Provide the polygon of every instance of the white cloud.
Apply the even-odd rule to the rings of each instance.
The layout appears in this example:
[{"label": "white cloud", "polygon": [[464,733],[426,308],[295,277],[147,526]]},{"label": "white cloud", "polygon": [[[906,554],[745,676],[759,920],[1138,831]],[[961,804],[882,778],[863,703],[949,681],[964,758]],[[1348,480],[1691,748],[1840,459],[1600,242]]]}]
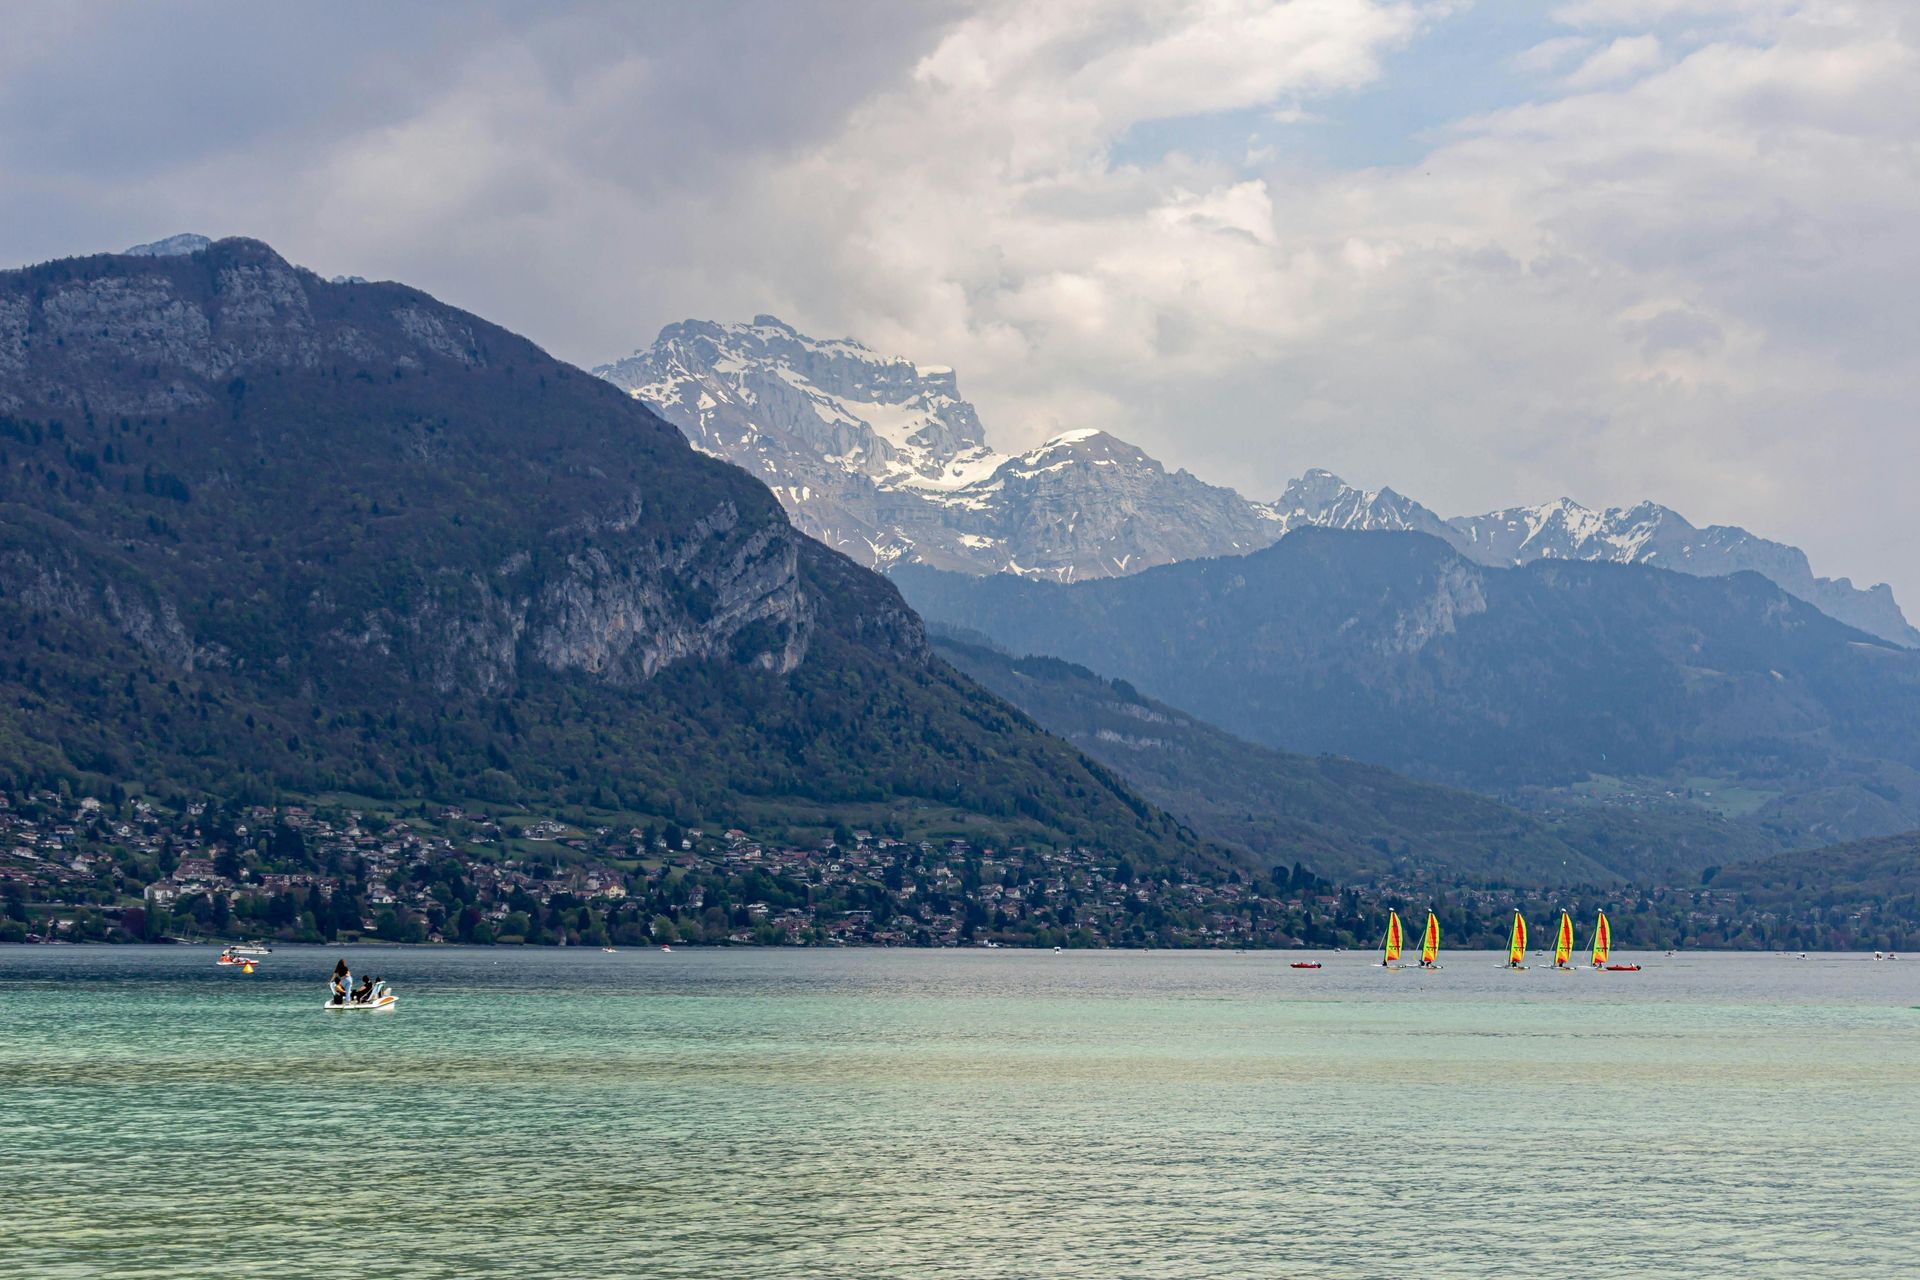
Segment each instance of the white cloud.
[{"label": "white cloud", "polygon": [[[1196,473],[1266,495],[1311,464],[1464,511],[1567,493],[1596,504],[1649,498],[1807,545],[1819,571],[1890,580],[1920,614],[1920,576],[1904,514],[1919,486],[1920,345],[1920,219],[1920,35],[1912,7],[1893,0],[1583,0],[1554,9],[1560,24],[1488,59],[1535,77],[1536,97],[1468,120],[1421,120],[1426,150],[1412,163],[1345,168],[1302,158],[1298,133],[1339,131],[1349,96],[1424,73],[1422,38],[1450,6],[1380,0],[1006,2],[947,11],[898,4],[660,8],[643,21],[612,5],[527,22],[461,22],[458,55],[436,59],[425,89],[398,52],[346,82],[404,87],[330,131],[207,142],[148,181],[7,171],[34,206],[127,219],[122,243],[180,229],[251,230],[319,269],[407,278],[586,362],[622,353],[670,319],[765,312],[957,369],[1001,445],[1014,448],[1062,427],[1106,425]],[[1127,142],[1167,122],[1185,122],[1158,151]],[[60,50],[56,23],[41,52],[63,68],[94,65]],[[1223,146],[1186,146],[1216,116]],[[0,188],[0,223],[29,207]]]},{"label": "white cloud", "polygon": [[1680,20],[1745,20],[1775,18],[1785,15],[1800,7],[1800,0],[1574,0],[1553,9],[1553,16],[1556,21],[1575,27],[1643,27]]},{"label": "white cloud", "polygon": [[1531,74],[1539,74],[1553,71],[1575,56],[1592,48],[1593,42],[1590,38],[1579,36],[1557,36],[1539,42],[1516,55],[1510,61],[1514,69]]},{"label": "white cloud", "polygon": [[[1086,67],[1185,65],[1163,50],[1195,47],[1165,22],[1127,28],[1139,51],[1094,53],[1067,32],[995,11],[964,23],[923,65],[920,81],[855,113],[844,133],[769,180],[782,208],[815,204],[808,240],[832,255],[823,291],[795,290],[816,322],[930,359],[954,362],[1009,445],[1097,416],[1179,464],[1266,493],[1303,465],[1326,463],[1461,510],[1570,493],[1595,503],[1662,498],[1703,520],[1736,520],[1809,546],[1821,571],[1893,578],[1920,611],[1897,511],[1920,481],[1905,425],[1920,397],[1900,290],[1920,288],[1920,263],[1907,230],[1920,205],[1908,149],[1920,123],[1917,51],[1872,10],[1824,4],[1785,20],[1771,40],[1691,38],[1669,64],[1655,32],[1617,35],[1567,81],[1567,91],[1458,124],[1416,165],[1339,173],[1261,160],[1256,174],[1183,157],[1109,170],[1104,149],[1140,119],[1336,93],[1378,75],[1383,51],[1415,35],[1422,15],[1410,10],[1322,9],[1265,39],[1323,51],[1293,64],[1246,40],[1207,44],[1214,72],[1185,74],[1144,106]],[[1303,67],[1299,84],[1260,77],[1246,65]],[[927,76],[951,60],[966,76]]]},{"label": "white cloud", "polygon": [[1585,60],[1580,67],[1565,78],[1565,85],[1570,89],[1581,90],[1616,84],[1658,67],[1663,60],[1661,43],[1655,35],[1620,37]]}]

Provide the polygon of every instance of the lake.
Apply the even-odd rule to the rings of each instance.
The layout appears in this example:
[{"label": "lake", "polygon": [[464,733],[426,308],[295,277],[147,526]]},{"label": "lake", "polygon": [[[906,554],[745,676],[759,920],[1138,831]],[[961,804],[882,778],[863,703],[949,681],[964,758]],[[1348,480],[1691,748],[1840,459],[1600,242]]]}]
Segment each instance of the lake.
[{"label": "lake", "polygon": [[[1920,958],[1645,955],[1641,974],[1503,972],[1493,954],[1450,954],[1440,973],[1382,972],[1364,954],[1325,955],[1317,973],[1287,968],[1301,953],[697,950],[280,949],[251,976],[213,966],[212,948],[0,948],[1,1275],[153,1277],[1471,1277],[1586,1272],[1627,1276],[1911,1274],[1920,1240]],[[376,1015],[323,1012],[324,978],[336,954],[393,982],[399,1007]]]}]

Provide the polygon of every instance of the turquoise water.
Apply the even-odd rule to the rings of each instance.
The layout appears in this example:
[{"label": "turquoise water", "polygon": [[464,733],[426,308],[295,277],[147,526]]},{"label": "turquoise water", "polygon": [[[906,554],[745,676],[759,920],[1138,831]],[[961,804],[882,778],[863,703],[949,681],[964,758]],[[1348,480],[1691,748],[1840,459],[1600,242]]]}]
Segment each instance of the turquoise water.
[{"label": "turquoise water", "polygon": [[[1729,1274],[1802,1277],[1913,1274],[1920,1200],[1920,959],[1652,956],[1641,974],[1502,973],[1492,955],[1454,955],[1441,973],[1383,973],[1358,955],[1327,956],[1319,973],[1288,970],[1289,954],[693,950],[650,952],[280,950],[252,976],[214,968],[210,948],[0,948],[1,1276],[1295,1277]],[[334,955],[389,977],[402,997],[392,1013],[337,1015],[318,1008]]]}]

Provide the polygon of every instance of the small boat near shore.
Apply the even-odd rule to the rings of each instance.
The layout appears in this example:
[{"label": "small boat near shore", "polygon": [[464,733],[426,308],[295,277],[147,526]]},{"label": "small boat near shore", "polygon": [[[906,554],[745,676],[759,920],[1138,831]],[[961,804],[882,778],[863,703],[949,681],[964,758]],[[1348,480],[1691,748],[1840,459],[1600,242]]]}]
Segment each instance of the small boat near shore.
[{"label": "small boat near shore", "polygon": [[1610,926],[1603,910],[1598,910],[1590,947],[1590,966],[1595,970],[1609,967],[1611,944],[1611,935]]},{"label": "small boat near shore", "polygon": [[1574,934],[1573,927],[1569,914],[1563,910],[1556,937],[1552,968],[1557,971],[1571,971],[1571,957],[1574,947]]},{"label": "small boat near shore", "polygon": [[1418,967],[1423,970],[1438,970],[1441,966],[1436,962],[1440,944],[1440,931],[1436,914],[1430,908],[1424,931],[1420,958]]},{"label": "small boat near shore", "polygon": [[373,977],[369,979],[372,988],[364,997],[356,998],[351,995],[330,994],[330,998],[322,1005],[323,1009],[331,1011],[377,1011],[392,1008],[396,1002],[396,996],[392,988],[384,979]]},{"label": "small boat near shore", "polygon": [[1380,963],[1382,967],[1391,970],[1397,970],[1403,967],[1400,963],[1403,947],[1403,931],[1401,921],[1396,910],[1390,910],[1388,922],[1382,945],[1382,959]]},{"label": "small boat near shore", "polygon": [[394,1008],[397,996],[389,990],[370,1000],[362,1001],[349,1000],[344,1002],[332,1000],[325,1002],[321,1008],[331,1011],[376,1011]]},{"label": "small boat near shore", "polygon": [[1525,963],[1527,948],[1527,926],[1523,916],[1517,909],[1514,914],[1511,929],[1506,968],[1513,971],[1524,971],[1527,967]]},{"label": "small boat near shore", "polygon": [[1318,961],[1296,961],[1290,963],[1289,968],[1305,970],[1317,970],[1323,967],[1322,963]]}]

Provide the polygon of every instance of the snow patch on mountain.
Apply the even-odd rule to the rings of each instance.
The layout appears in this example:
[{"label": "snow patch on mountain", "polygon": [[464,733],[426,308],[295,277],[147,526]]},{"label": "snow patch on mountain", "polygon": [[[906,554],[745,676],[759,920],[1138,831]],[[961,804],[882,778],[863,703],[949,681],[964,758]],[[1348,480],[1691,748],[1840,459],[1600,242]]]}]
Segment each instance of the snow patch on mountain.
[{"label": "snow patch on mountain", "polygon": [[207,236],[191,233],[181,233],[152,242],[136,245],[122,251],[128,256],[158,257],[185,256],[207,249],[213,243]]},{"label": "snow patch on mountain", "polygon": [[815,339],[765,314],[746,325],[688,320],[665,327],[652,345],[594,370],[678,425],[697,448],[750,470],[774,490],[800,528],[861,562],[879,568],[910,561],[974,574],[1005,573],[1064,581],[1127,575],[1177,560],[1246,554],[1301,526],[1418,532],[1443,539],[1471,560],[1500,567],[1553,558],[1647,564],[1706,577],[1753,571],[1832,616],[1882,639],[1920,648],[1920,631],[1908,624],[1887,586],[1857,589],[1848,579],[1817,578],[1800,550],[1727,525],[1698,528],[1658,503],[1595,511],[1569,499],[1450,519],[1389,488],[1359,489],[1326,470],[1309,470],[1264,504],[1163,464],[1100,428],[1073,428],[1017,455],[992,449],[974,407],[960,396],[953,368],[880,355],[851,338]]}]

